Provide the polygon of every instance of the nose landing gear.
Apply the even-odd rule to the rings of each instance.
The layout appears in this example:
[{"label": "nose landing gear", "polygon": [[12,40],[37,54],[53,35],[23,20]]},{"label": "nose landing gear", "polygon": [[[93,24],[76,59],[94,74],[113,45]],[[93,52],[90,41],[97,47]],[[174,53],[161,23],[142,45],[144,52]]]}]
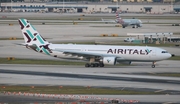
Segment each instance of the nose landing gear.
[{"label": "nose landing gear", "polygon": [[150,67],[155,68],[155,66],[156,62],[154,62],[156,61],[152,62],[152,66]]}]

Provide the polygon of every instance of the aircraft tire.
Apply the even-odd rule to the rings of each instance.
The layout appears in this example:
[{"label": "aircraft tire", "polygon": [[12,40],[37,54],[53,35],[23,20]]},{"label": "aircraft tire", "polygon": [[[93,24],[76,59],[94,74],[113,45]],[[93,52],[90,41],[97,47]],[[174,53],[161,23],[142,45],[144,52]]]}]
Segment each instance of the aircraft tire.
[{"label": "aircraft tire", "polygon": [[155,65],[150,66],[153,68],[155,68]]},{"label": "aircraft tire", "polygon": [[95,63],[91,63],[90,65],[91,67],[95,67]]},{"label": "aircraft tire", "polygon": [[87,63],[86,62],[85,67],[90,67],[90,65],[91,64]]},{"label": "aircraft tire", "polygon": [[104,64],[102,63],[99,64],[100,67],[104,67]]},{"label": "aircraft tire", "polygon": [[99,67],[99,64],[97,63],[95,63],[95,67]]}]

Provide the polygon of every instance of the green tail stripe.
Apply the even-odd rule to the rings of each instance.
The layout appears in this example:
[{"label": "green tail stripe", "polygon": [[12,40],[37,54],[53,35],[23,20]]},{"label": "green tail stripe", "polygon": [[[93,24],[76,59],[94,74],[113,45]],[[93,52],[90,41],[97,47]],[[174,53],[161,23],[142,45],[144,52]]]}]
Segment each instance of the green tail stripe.
[{"label": "green tail stripe", "polygon": [[40,50],[37,46],[36,50],[39,52]]},{"label": "green tail stripe", "polygon": [[40,42],[42,44],[44,44],[44,42],[40,36],[38,33],[37,38]]},{"label": "green tail stripe", "polygon": [[31,39],[35,38],[34,37],[32,33],[28,30],[26,30]]},{"label": "green tail stripe", "polygon": [[44,52],[48,55],[50,55],[48,51],[46,49],[42,48],[43,52]]},{"label": "green tail stripe", "polygon": [[24,19],[21,19],[22,22],[25,27],[27,24]]},{"label": "green tail stripe", "polygon": [[31,25],[31,26],[36,32],[36,28],[35,30],[34,26]]},{"label": "green tail stripe", "polygon": [[149,54],[150,52],[150,50],[148,49],[146,49]]}]

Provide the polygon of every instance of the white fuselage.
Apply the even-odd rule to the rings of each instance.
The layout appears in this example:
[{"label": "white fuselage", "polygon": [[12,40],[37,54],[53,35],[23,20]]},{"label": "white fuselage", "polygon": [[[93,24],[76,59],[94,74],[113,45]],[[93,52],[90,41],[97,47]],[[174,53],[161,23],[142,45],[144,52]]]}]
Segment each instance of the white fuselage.
[{"label": "white fuselage", "polygon": [[82,58],[81,55],[66,54],[65,55],[63,51],[60,50],[71,51],[72,54],[74,51],[77,52],[84,54],[89,53],[93,55],[96,55],[97,53],[97,57],[100,53],[103,57],[109,56],[118,58],[117,59],[117,61],[120,60],[138,61],[150,61],[150,62],[154,61],[158,61],[166,59],[170,57],[172,55],[165,50],[160,48],[153,47],[137,46],[119,46],[101,45],[85,45],[67,44],[50,44],[49,48],[53,50],[53,52],[49,55],[55,56],[55,55],[60,58],[65,58],[69,59],[76,58],[74,59]]},{"label": "white fuselage", "polygon": [[123,19],[124,23],[124,24],[128,26],[129,25],[135,25],[139,27],[142,27],[142,21],[138,19]]}]

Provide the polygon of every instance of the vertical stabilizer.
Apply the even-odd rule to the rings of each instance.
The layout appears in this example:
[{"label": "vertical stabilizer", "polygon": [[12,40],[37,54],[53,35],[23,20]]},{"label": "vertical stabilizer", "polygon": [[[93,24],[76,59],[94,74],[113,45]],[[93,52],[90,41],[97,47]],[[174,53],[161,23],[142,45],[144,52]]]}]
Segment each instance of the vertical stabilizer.
[{"label": "vertical stabilizer", "polygon": [[25,42],[25,43],[29,44],[33,45],[31,44],[41,45],[45,45],[49,43],[49,42],[46,41],[38,32],[26,19],[19,19],[19,22],[21,29]]},{"label": "vertical stabilizer", "polygon": [[121,18],[118,11],[116,11],[116,22],[122,24],[124,23],[123,19]]},{"label": "vertical stabilizer", "polygon": [[20,25],[20,26],[25,42],[25,43],[28,49],[29,48],[30,48],[38,52],[48,54],[48,56],[51,52],[52,53],[49,47],[50,43],[43,38],[38,32],[28,21],[29,20],[24,19],[20,19],[18,20]]}]

